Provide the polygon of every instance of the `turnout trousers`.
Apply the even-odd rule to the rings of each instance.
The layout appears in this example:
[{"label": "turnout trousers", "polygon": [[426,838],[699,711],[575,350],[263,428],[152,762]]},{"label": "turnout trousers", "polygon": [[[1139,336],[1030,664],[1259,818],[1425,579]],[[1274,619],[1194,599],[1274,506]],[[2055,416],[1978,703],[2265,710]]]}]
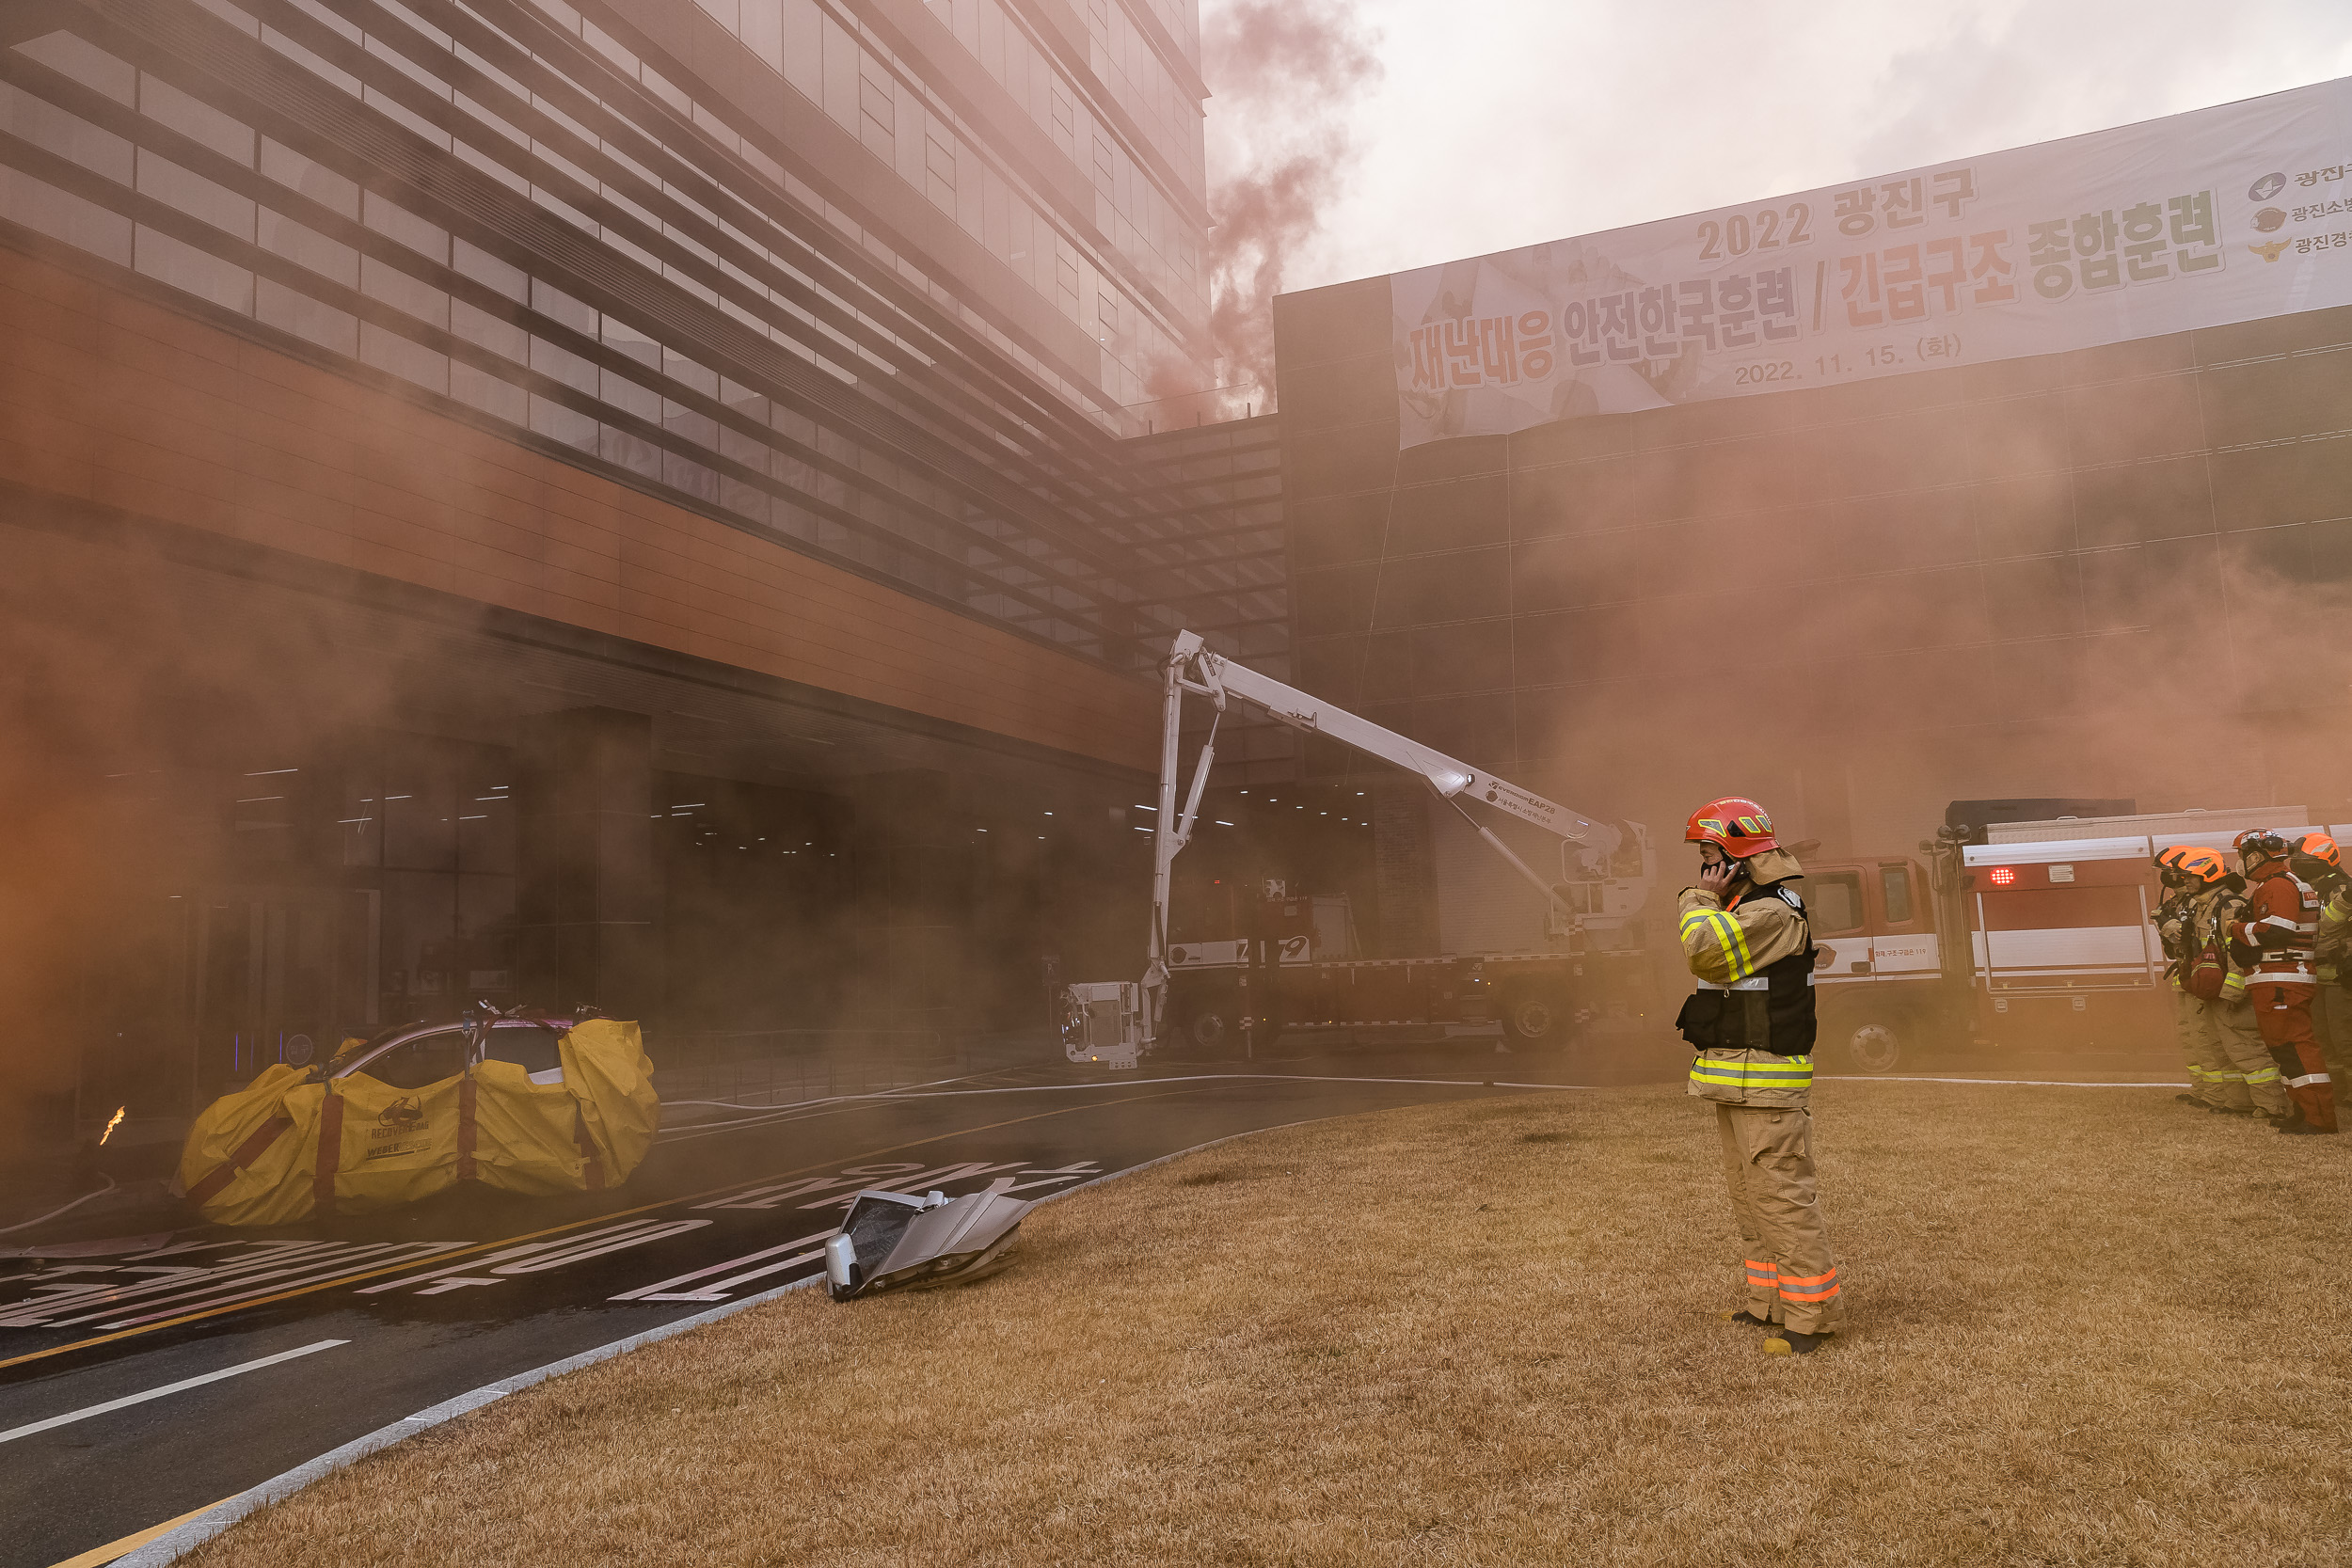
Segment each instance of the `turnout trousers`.
[{"label": "turnout trousers", "polygon": [[2315,989],[2312,1008],[2312,1024],[2330,1077],[2331,1094],[2333,1082],[2352,1083],[2352,989],[2323,979]]},{"label": "turnout trousers", "polygon": [[2312,1023],[2312,1006],[2315,988],[2312,984],[2257,981],[2248,986],[2248,994],[2261,1036],[2286,1084],[2288,1093],[2305,1121],[2325,1132],[2338,1131],[2329,1073]]},{"label": "turnout trousers", "polygon": [[2177,1033],[2189,1076],[2192,1093],[2205,1105],[2222,1109],[2244,1110],[2249,1102],[2244,1072],[2232,1066],[2204,1013],[2210,1005],[2206,1000],[2175,989]]},{"label": "turnout trousers", "polygon": [[2290,1103],[2282,1085],[2280,1070],[2266,1047],[2250,1003],[2191,999],[2201,1010],[2200,1016],[2212,1042],[2212,1053],[2227,1064],[2230,1070],[2241,1076],[2253,1109],[2266,1116],[2284,1116]]},{"label": "turnout trousers", "polygon": [[1717,1114],[1724,1174],[1735,1219],[1743,1240],[1746,1309],[1754,1315],[1804,1334],[1835,1331],[1843,1317],[1840,1282],[1825,1223],[1819,1207],[1810,1142],[1810,1113],[1804,1108],[1717,1104]]}]

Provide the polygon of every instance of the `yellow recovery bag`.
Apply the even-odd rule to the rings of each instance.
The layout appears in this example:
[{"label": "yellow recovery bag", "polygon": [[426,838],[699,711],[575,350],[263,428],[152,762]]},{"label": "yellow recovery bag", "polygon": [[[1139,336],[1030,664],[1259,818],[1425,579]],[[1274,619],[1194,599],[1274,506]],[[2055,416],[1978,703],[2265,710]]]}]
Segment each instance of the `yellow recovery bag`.
[{"label": "yellow recovery bag", "polygon": [[528,1196],[598,1190],[622,1183],[644,1158],[658,1130],[660,1107],[637,1023],[593,1019],[575,1025],[559,1042],[564,1082],[540,1085],[516,1064],[486,1060],[421,1090],[402,1090],[359,1072],[318,1083],[304,1069],[279,1064],[199,1114],[184,1146],[178,1179],[190,1202],[213,1221],[241,1226],[283,1224],[326,1212],[353,1212],[404,1205],[466,1180]]}]

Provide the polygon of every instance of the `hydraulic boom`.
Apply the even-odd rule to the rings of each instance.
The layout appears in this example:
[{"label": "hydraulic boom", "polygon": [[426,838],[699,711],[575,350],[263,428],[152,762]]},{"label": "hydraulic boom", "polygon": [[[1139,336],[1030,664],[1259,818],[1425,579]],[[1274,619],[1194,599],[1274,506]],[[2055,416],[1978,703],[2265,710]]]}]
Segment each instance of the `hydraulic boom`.
[{"label": "hydraulic boom", "polygon": [[[1064,1038],[1070,1059],[1129,1068],[1158,1039],[1168,990],[1168,917],[1173,862],[1190,841],[1214,761],[1217,729],[1231,699],[1244,701],[1292,728],[1328,739],[1418,776],[1565,918],[1574,920],[1554,882],[1538,873],[1461,803],[1466,799],[1478,800],[1575,845],[1586,866],[1597,871],[1621,847],[1623,830],[1570,810],[1509,782],[1217,655],[1189,630],[1178,633],[1164,667],[1163,725],[1147,962],[1141,984],[1119,982],[1073,985],[1068,990]],[[1208,700],[1216,710],[1179,809],[1180,739],[1184,698],[1187,693]]]}]

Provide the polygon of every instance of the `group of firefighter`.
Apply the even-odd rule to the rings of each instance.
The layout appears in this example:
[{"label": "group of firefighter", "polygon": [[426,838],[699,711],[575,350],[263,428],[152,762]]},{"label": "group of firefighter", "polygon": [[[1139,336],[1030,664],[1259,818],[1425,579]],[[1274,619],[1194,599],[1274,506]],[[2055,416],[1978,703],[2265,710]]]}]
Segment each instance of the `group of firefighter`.
[{"label": "group of firefighter", "polygon": [[2292,838],[2259,828],[2238,835],[2233,845],[2242,869],[2233,871],[2221,851],[2196,846],[2167,847],[2153,857],[2168,895],[2153,917],[2168,958],[2169,981],[2178,1001],[2178,1029],[2192,1085],[2179,1100],[2217,1115],[2265,1117],[2282,1134],[2325,1134],[2338,1132],[2330,1069],[2352,1059],[2352,888],[2336,840],[2321,832]]},{"label": "group of firefighter", "polygon": [[[1677,895],[1680,940],[1697,988],[1676,1022],[1695,1052],[1687,1085],[1691,1095],[1714,1103],[1724,1178],[1743,1245],[1744,1305],[1724,1315],[1731,1322],[1769,1332],[1768,1354],[1808,1354],[1831,1339],[1843,1317],[1842,1283],[1819,1201],[1810,1145],[1815,947],[1804,901],[1792,886],[1803,868],[1777,842],[1769,814],[1753,799],[1716,799],[1691,816],[1685,840],[1699,846],[1700,880]],[[2168,893],[2153,919],[2164,941],[2193,1091],[2179,1098],[2220,1115],[2265,1116],[2283,1134],[2321,1134],[2338,1132],[2329,1067],[2352,1058],[2352,884],[2332,837],[2253,830],[2236,838],[2237,870],[2214,847],[2169,846],[2153,857]]]}]

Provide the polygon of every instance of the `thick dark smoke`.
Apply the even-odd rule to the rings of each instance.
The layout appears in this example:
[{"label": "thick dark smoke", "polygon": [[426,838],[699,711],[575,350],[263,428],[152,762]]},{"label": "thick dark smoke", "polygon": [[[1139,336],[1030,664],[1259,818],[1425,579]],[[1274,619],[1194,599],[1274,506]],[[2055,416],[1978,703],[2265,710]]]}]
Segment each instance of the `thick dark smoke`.
[{"label": "thick dark smoke", "polygon": [[1344,110],[1381,72],[1374,36],[1347,0],[1228,0],[1204,15],[1203,65],[1212,92],[1209,146],[1210,201],[1216,220],[1205,259],[1211,288],[1210,327],[1226,403],[1269,410],[1275,394],[1271,303],[1297,252],[1313,239],[1359,153]]}]

